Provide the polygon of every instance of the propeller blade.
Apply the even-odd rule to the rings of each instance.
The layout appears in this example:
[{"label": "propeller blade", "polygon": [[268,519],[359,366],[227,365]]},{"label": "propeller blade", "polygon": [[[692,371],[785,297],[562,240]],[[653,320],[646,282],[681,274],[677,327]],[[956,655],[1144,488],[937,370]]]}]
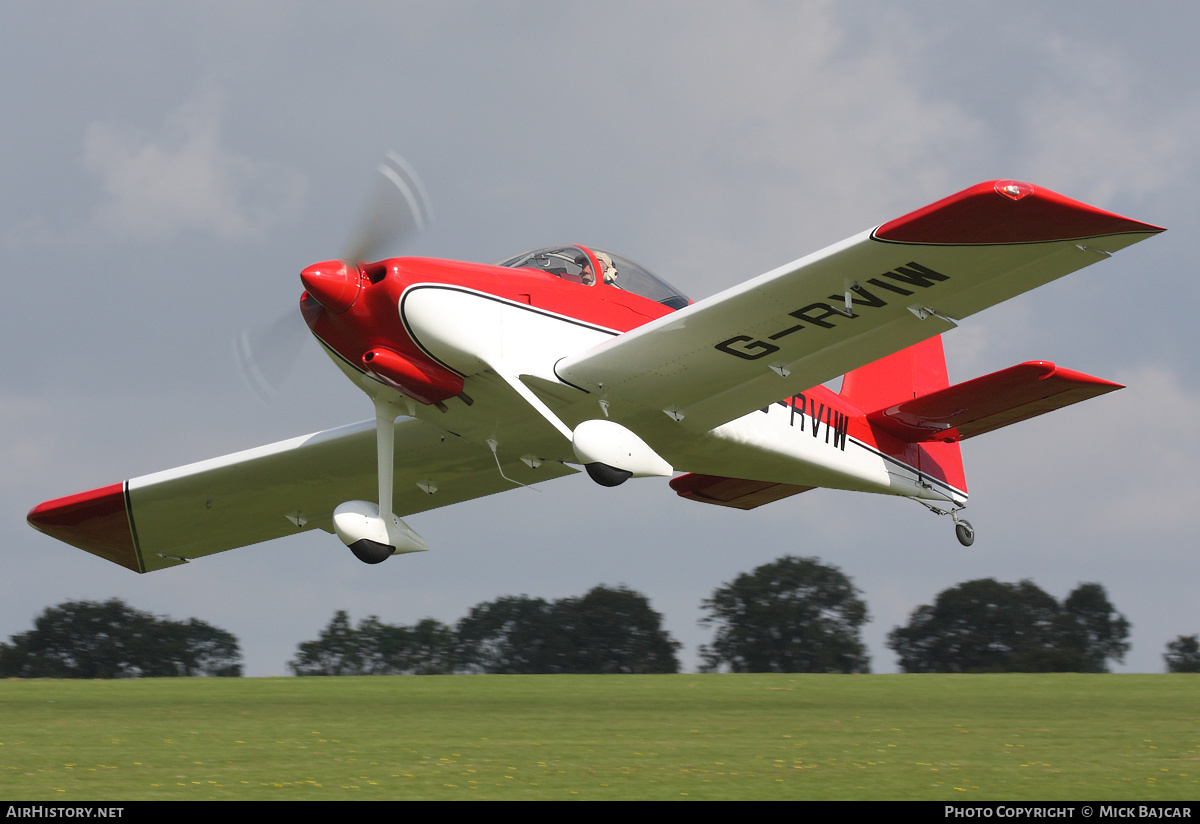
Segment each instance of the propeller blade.
[{"label": "propeller blade", "polygon": [[242,375],[253,391],[264,401],[269,401],[275,397],[281,385],[294,366],[301,349],[310,333],[301,316],[294,309],[281,316],[268,326],[252,331],[244,331],[233,340],[235,358]]},{"label": "propeller blade", "polygon": [[[433,215],[427,191],[416,172],[404,158],[394,151],[389,151],[377,169],[381,176],[342,260],[354,267],[362,261],[380,260],[388,248],[412,241],[431,224]],[[269,325],[239,334],[233,342],[235,357],[242,375],[255,393],[265,402],[275,397],[282,383],[298,358],[300,349],[310,334],[300,315],[293,309]]]},{"label": "propeller blade", "polygon": [[384,250],[393,244],[398,245],[412,240],[429,226],[433,218],[432,208],[426,189],[414,169],[397,152],[389,151],[378,168],[381,178],[353,237],[342,259],[354,263],[378,260],[384,256]]}]

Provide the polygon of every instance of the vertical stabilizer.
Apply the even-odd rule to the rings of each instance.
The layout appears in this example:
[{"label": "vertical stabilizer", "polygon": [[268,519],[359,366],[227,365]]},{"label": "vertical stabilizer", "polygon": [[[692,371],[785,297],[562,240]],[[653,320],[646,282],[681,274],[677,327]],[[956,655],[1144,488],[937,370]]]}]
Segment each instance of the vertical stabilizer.
[{"label": "vertical stabilizer", "polygon": [[942,340],[938,335],[847,373],[844,378],[840,394],[866,414],[949,386]]},{"label": "vertical stabilizer", "polygon": [[[949,383],[941,335],[926,340],[847,373],[844,377],[840,395],[867,415],[948,387]],[[910,442],[876,430],[876,440],[882,451],[966,493],[965,475],[959,443]]]}]

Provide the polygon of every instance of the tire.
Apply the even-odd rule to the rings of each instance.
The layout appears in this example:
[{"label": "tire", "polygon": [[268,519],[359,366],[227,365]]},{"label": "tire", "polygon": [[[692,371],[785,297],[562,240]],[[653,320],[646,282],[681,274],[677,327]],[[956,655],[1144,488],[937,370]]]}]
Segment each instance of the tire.
[{"label": "tire", "polygon": [[362,539],[349,545],[352,552],[360,561],[369,564],[377,564],[382,562],[392,555],[395,551],[394,547],[366,539]]}]

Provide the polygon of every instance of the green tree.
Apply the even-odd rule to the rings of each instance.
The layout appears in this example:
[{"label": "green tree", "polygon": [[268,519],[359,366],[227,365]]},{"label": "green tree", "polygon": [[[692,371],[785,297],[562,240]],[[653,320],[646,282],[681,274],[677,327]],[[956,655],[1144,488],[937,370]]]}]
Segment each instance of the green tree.
[{"label": "green tree", "polygon": [[316,640],[302,643],[298,646],[297,655],[288,665],[295,675],[304,676],[436,674],[453,672],[455,646],[453,630],[430,617],[411,627],[385,624],[375,616],[368,616],[354,628],[346,611],[339,609]]},{"label": "green tree", "polygon": [[353,626],[347,613],[339,609],[316,640],[301,643],[289,666],[296,675],[442,674],[458,671],[486,673],[627,673],[678,672],[677,644],[662,627],[662,616],[652,610],[646,597],[629,589],[598,586],[580,598],[567,598],[552,602],[526,596],[509,596],[475,605],[453,629],[433,619],[424,619],[412,627],[387,625],[373,615]]},{"label": "green tree", "polygon": [[1168,672],[1177,673],[1200,673],[1200,637],[1193,635],[1191,636],[1179,636],[1173,641],[1168,643],[1164,658]]},{"label": "green tree", "polygon": [[662,627],[662,616],[652,610],[647,597],[628,588],[597,586],[580,598],[566,598],[551,602],[526,596],[509,596],[476,605],[457,625],[459,664],[468,671],[495,673],[630,673],[677,672],[679,665],[676,655],[679,646]]},{"label": "green tree", "polygon": [[494,601],[477,604],[457,623],[458,661],[468,672],[526,674],[557,672],[555,647],[558,639],[553,617],[553,606],[545,600],[522,595],[502,597]]},{"label": "green tree", "polygon": [[1027,579],[1013,584],[979,578],[940,592],[933,605],[922,605],[913,612],[907,626],[897,627],[888,635],[888,646],[895,651],[905,672],[996,672],[1107,671],[1107,659],[1121,660],[1128,647],[1129,622],[1112,608],[1100,584],[1082,584],[1061,604]]},{"label": "green tree", "polygon": [[358,634],[352,626],[347,611],[337,610],[329,624],[321,632],[316,640],[302,643],[298,646],[297,657],[288,664],[296,676],[330,676],[367,674]]},{"label": "green tree", "polygon": [[183,623],[134,609],[117,598],[104,602],[70,601],[46,609],[34,622],[33,631],[12,636],[11,643],[0,645],[0,677],[117,678],[191,676],[240,676],[242,672],[241,651],[234,635],[193,618]]},{"label": "green tree", "polygon": [[398,626],[378,625],[376,647],[385,672],[392,674],[429,675],[454,673],[456,666],[456,637],[452,628],[432,618],[424,618],[412,626]]},{"label": "green tree", "polygon": [[556,631],[568,643],[556,645],[558,671],[576,673],[675,673],[680,669],[676,653],[680,646],[662,627],[662,615],[652,610],[647,597],[623,586],[615,588],[597,586],[580,598],[567,598],[554,602],[552,616]]},{"label": "green tree", "polygon": [[1103,587],[1097,583],[1083,583],[1071,592],[1063,603],[1059,628],[1061,645],[1080,654],[1085,662],[1086,670],[1092,672],[1109,672],[1107,660],[1122,662],[1130,647],[1128,640],[1130,625],[1127,619],[1117,611],[1109,601]]},{"label": "green tree", "polygon": [[912,615],[908,626],[895,628],[889,635],[888,646],[898,654],[901,667],[908,672],[970,672],[1020,670],[1042,671],[1056,668],[1054,663],[1040,660],[1048,651],[1052,653],[1055,623],[1059,618],[1059,605],[1054,599],[1028,580],[1015,584],[1002,583],[990,578],[964,582],[939,594],[933,605],[920,606]]},{"label": "green tree", "polygon": [[701,606],[708,613],[699,623],[717,628],[712,644],[701,647],[702,670],[717,671],[726,668],[734,672],[869,672],[869,658],[861,637],[861,627],[868,619],[867,607],[848,577],[836,567],[822,564],[818,559],[787,556],[742,575],[715,591]]}]

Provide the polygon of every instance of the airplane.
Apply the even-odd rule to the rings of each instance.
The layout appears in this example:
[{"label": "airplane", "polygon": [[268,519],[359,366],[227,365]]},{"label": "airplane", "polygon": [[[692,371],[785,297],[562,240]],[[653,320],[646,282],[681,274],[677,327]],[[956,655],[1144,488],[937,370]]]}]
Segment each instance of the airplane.
[{"label": "airplane", "polygon": [[[698,302],[631,260],[607,250],[572,244],[542,247],[492,265],[406,256],[372,261],[370,238],[345,257],[304,268],[299,311],[330,360],[374,403],[374,419],[128,480],[38,504],[27,517],[34,529],[140,573],[184,564],[207,555],[317,528],[337,535],[358,559],[370,564],[430,547],[403,517],[584,471],[600,486],[613,487],[631,478],[662,477],[685,500],[748,510],[819,487],[907,497],[952,520],[960,543],[971,546],[976,532],[961,515],[968,498],[960,441],[1123,387],[1039,360],[950,385],[941,336],[975,313],[1106,258],[1164,229],[1117,215],[1018,180],[985,181]],[[380,169],[403,196],[409,227],[421,224],[428,198],[412,169],[394,154]],[[824,385],[844,375],[839,392]]]}]

